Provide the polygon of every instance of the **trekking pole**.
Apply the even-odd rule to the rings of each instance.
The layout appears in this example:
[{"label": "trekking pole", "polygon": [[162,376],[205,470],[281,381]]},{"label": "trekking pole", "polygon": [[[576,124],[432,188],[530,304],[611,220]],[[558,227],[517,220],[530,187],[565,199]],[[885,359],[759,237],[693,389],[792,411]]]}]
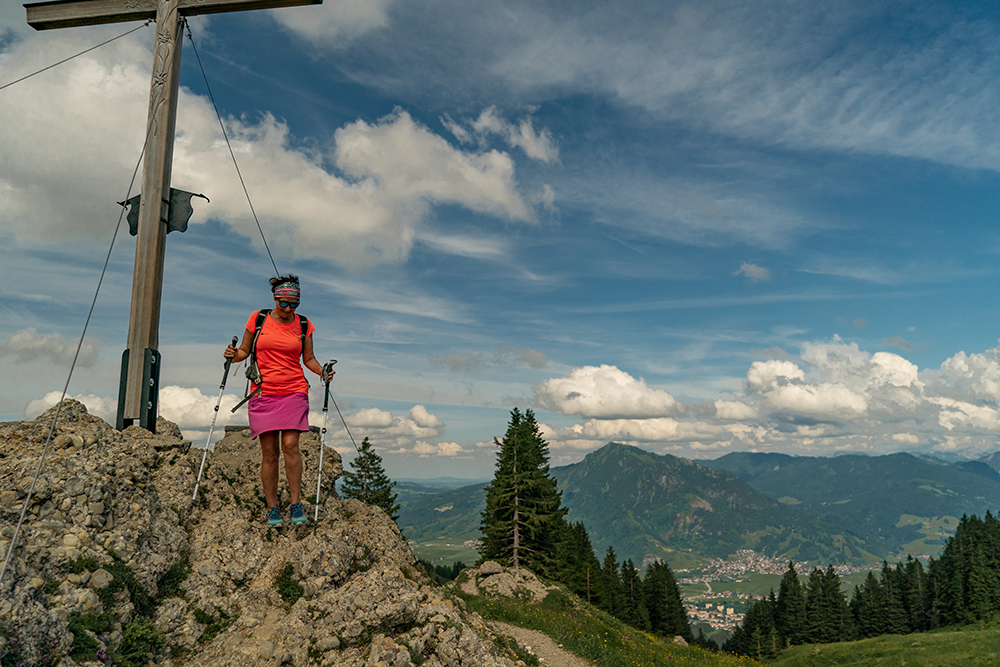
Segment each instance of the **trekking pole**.
[{"label": "trekking pole", "polygon": [[[195,502],[200,484],[200,480],[204,469],[210,444],[221,403],[232,358],[226,360],[224,367],[224,372],[220,388],[219,397],[216,405],[214,409],[214,413],[204,451],[203,456],[197,477],[196,485],[192,497],[192,504]],[[232,339],[232,346],[234,347],[238,344],[238,339],[235,335]]]},{"label": "trekking pole", "polygon": [[323,367],[325,375],[325,385],[321,434],[321,443],[318,475],[314,517],[314,527],[318,520],[318,515],[320,499],[320,488],[322,476],[322,471],[323,459],[327,429],[326,426],[326,420],[330,393],[329,388],[332,377],[333,366],[338,362],[336,360],[332,360]]}]

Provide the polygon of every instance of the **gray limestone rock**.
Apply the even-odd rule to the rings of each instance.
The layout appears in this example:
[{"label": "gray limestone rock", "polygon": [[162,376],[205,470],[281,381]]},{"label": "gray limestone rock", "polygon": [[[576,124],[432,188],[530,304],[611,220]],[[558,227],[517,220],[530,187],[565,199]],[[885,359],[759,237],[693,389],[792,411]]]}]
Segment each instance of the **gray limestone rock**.
[{"label": "gray limestone rock", "polygon": [[[0,615],[20,636],[21,662],[37,665],[48,650],[68,656],[75,640],[69,622],[82,617],[105,619],[103,628],[76,639],[94,648],[89,664],[100,664],[97,649],[111,656],[142,628],[163,640],[155,647],[155,665],[232,667],[325,664],[345,667],[413,665],[475,667],[513,667],[515,663],[500,655],[480,619],[426,581],[398,527],[379,509],[337,496],[335,482],[342,472],[341,457],[330,447],[324,454],[319,524],[312,525],[314,495],[304,497],[310,523],[276,529],[265,526],[259,487],[259,446],[242,427],[228,427],[209,458],[196,502],[190,499],[203,450],[188,451],[176,426],[160,418],[156,435],[134,425],[120,433],[69,399],[60,411],[57,433],[64,444],[46,460],[36,497],[15,548],[10,575],[0,585]],[[0,423],[0,528],[0,549],[7,550],[30,480],[24,472],[35,468],[55,413],[53,407],[34,422]],[[315,493],[320,436],[308,431],[300,442],[305,467],[303,491]],[[64,656],[61,667],[84,664]],[[0,659],[11,649],[3,643]]]}]

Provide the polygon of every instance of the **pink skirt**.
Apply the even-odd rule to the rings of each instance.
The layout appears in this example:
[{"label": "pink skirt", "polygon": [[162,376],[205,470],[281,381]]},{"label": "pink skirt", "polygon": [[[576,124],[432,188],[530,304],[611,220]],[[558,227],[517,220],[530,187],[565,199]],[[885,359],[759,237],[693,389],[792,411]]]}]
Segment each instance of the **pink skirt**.
[{"label": "pink skirt", "polygon": [[251,433],[251,437],[255,438],[261,434],[272,431],[298,431],[303,432],[309,430],[308,419],[309,402],[307,393],[301,392],[285,396],[255,396],[249,400],[248,413]]}]

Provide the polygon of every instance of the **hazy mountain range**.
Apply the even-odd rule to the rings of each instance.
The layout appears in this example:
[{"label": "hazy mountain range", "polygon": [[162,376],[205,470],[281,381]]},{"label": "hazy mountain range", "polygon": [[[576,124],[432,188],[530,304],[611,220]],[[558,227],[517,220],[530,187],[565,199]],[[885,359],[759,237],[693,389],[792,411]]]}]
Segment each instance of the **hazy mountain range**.
[{"label": "hazy mountain range", "polygon": [[832,458],[814,457],[792,457],[781,454],[733,453],[712,461],[703,461],[702,465],[734,473],[753,487],[803,512],[828,519],[846,527],[864,540],[870,550],[881,555],[896,555],[902,553],[934,553],[954,528],[953,520],[965,514],[984,515],[986,511],[1000,509],[1000,474],[985,463],[971,461],[948,463],[938,459],[917,457],[903,453],[874,457],[850,455]]},{"label": "hazy mountain range", "polygon": [[[711,461],[696,461],[652,453],[627,445],[610,443],[578,463],[551,469],[559,483],[570,520],[583,520],[599,555],[613,545],[620,559],[630,558],[638,564],[648,555],[662,556],[676,564],[687,564],[693,556],[723,557],[746,547],[773,557],[833,563],[871,561],[907,554],[936,553],[963,514],[982,514],[1000,507],[1000,477],[992,460],[951,462],[906,454],[882,456],[796,457],[780,454],[733,453]],[[397,486],[401,500],[400,525],[407,538],[423,541],[442,537],[465,540],[477,537],[486,481],[452,489],[432,488],[409,480]]]}]

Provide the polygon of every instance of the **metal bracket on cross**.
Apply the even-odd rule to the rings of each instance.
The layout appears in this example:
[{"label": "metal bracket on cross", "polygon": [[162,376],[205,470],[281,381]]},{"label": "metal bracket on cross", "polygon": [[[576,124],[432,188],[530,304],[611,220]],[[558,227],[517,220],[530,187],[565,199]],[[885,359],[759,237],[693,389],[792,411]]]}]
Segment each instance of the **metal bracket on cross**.
[{"label": "metal bracket on cross", "polygon": [[[190,202],[192,197],[200,197],[210,201],[204,194],[193,193],[173,188],[170,188],[170,196],[168,208],[167,233],[174,231],[185,232],[190,218],[193,214],[193,208]],[[138,231],[138,220],[141,195],[137,195],[124,202],[119,202],[120,205],[129,206],[129,212],[127,217],[130,235],[136,236]]]}]

